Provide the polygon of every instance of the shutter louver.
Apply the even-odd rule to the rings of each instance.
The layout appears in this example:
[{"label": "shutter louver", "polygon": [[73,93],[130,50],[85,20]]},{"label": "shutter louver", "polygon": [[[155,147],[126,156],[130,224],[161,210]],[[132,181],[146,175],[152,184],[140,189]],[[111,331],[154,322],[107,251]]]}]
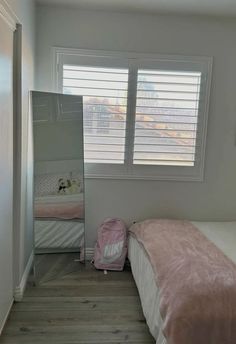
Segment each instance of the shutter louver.
[{"label": "shutter louver", "polygon": [[199,107],[201,76],[201,72],[187,72],[155,70],[138,70],[138,76],[136,106],[134,149],[133,163],[139,165],[159,165],[182,166],[194,166],[196,161],[196,154],[197,142],[196,144]]},{"label": "shutter louver", "polygon": [[90,163],[99,163],[124,164],[127,103],[128,77],[128,69],[79,66],[73,65],[63,65],[63,92],[69,94],[82,95],[84,107],[84,149],[85,162]]}]

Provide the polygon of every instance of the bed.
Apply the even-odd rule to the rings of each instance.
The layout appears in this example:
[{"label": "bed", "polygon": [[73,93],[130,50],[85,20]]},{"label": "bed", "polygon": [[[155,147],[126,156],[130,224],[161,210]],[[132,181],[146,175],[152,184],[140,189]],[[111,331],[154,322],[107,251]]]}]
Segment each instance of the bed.
[{"label": "bed", "polygon": [[35,246],[37,253],[61,252],[65,252],[65,250],[68,252],[78,251],[80,249],[84,246],[84,223],[77,221],[63,221],[52,219],[40,220],[35,219]]},{"label": "bed", "polygon": [[79,193],[77,194],[61,195],[55,194],[57,195],[48,195],[39,197],[35,197],[35,218],[39,219],[46,218],[53,218],[63,220],[68,220],[77,219],[84,220],[84,193]]},{"label": "bed", "polygon": [[34,224],[35,230],[35,247],[37,253],[62,252],[72,252],[79,249],[81,252],[84,245],[84,193],[77,193],[79,194],[59,195],[48,195],[35,197],[35,220]]},{"label": "bed", "polygon": [[[131,263],[132,272],[138,289],[144,314],[151,333],[155,339],[157,344],[185,344],[184,340],[178,341],[177,342],[173,336],[170,341],[164,333],[163,329],[165,326],[162,319],[166,320],[161,314],[160,308],[161,298],[161,293],[158,284],[157,277],[150,259],[150,256],[142,241],[131,232],[129,239],[129,259]],[[225,255],[233,266],[236,261],[236,252],[235,248],[236,238],[236,222],[191,222],[190,224],[197,228],[197,229],[204,237]],[[202,344],[231,344],[235,343],[230,336],[228,327],[228,334],[225,335],[227,339],[219,342],[213,338],[198,342]],[[233,296],[232,295],[234,307],[236,309],[235,293],[236,285],[234,285]],[[195,339],[188,340],[185,341],[189,344],[197,342]],[[225,334],[220,333],[223,339]],[[234,332],[232,336],[236,336]],[[216,295],[215,300],[218,300]]]},{"label": "bed", "polygon": [[34,220],[35,243],[36,253],[73,252],[77,251],[84,252],[84,231],[85,227],[84,222],[84,195],[83,160],[75,160],[35,161],[34,196]]}]

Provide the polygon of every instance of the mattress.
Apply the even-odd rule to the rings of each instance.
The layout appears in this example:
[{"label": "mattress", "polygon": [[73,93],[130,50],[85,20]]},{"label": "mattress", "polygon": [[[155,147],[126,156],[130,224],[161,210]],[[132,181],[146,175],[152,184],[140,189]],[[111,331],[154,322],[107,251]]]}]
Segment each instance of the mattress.
[{"label": "mattress", "polygon": [[44,220],[37,220],[34,222],[35,242],[35,249],[64,249],[73,248],[77,249],[84,246],[84,223],[76,221]]},{"label": "mattress", "polygon": [[84,219],[84,196],[83,192],[78,194],[64,195],[53,195],[38,197],[35,198],[35,218],[45,218],[68,219]]},{"label": "mattress", "polygon": [[[129,257],[131,264],[132,271],[139,293],[144,314],[151,333],[156,340],[156,344],[167,344],[162,332],[162,320],[159,311],[160,297],[158,288],[155,281],[155,277],[153,272],[152,267],[144,248],[140,245],[136,239],[130,236],[129,241]],[[236,263],[236,252],[235,248],[236,240],[236,222],[192,222],[202,233],[229,257],[232,261]]]}]

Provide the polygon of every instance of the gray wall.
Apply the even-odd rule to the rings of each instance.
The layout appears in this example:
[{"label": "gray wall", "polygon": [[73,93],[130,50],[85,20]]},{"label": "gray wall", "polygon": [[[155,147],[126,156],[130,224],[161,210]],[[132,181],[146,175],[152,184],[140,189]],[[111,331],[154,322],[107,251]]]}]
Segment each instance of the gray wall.
[{"label": "gray wall", "polygon": [[147,15],[135,14],[126,14],[72,10],[58,8],[42,7],[37,9],[37,65],[36,76],[37,88],[41,90],[53,90],[52,79],[51,47],[55,46],[75,48],[114,50],[153,53],[196,55],[206,55],[214,57],[214,61],[206,155],[205,174],[204,182],[172,182],[136,180],[106,180],[90,179],[86,181],[87,246],[91,247],[95,241],[97,227],[105,216],[115,216],[123,218],[128,224],[135,220],[139,220],[150,217],[159,217],[186,218],[194,220],[236,220],[235,206],[236,182],[235,184],[236,160],[235,133],[236,121],[236,99],[235,95],[236,83],[236,45],[234,44],[236,35],[236,21],[216,18]]},{"label": "gray wall", "polygon": [[83,159],[83,154],[81,151],[81,135],[77,134],[80,133],[80,127],[78,121],[69,122],[59,122],[51,123],[43,125],[34,125],[34,151],[35,161],[47,161],[66,160],[70,160]]},{"label": "gray wall", "polygon": [[6,0],[10,7],[17,17],[20,24],[22,24],[22,114],[21,123],[22,127],[21,132],[21,147],[19,153],[21,157],[21,166],[18,173],[21,173],[20,182],[20,208],[18,225],[14,234],[16,265],[14,269],[15,271],[15,285],[18,286],[20,282],[27,263],[32,252],[33,242],[33,225],[32,216],[33,212],[32,207],[32,161],[33,163],[32,152],[31,121],[29,110],[29,92],[34,86],[34,64],[35,22],[35,8],[33,0]]},{"label": "gray wall", "polygon": [[[35,162],[42,161],[73,160],[83,160],[83,133],[82,110],[82,97],[77,97],[69,95],[64,95],[62,98],[61,95],[41,92],[32,92],[33,121],[34,147],[34,156]],[[40,119],[42,115],[46,116],[46,120],[42,122]],[[63,114],[63,109],[67,111]]]}]

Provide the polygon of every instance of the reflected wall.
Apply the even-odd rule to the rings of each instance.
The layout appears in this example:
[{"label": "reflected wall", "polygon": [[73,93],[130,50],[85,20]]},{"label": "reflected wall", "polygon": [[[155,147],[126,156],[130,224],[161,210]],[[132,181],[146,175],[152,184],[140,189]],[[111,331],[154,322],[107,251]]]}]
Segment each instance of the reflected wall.
[{"label": "reflected wall", "polygon": [[84,225],[84,156],[83,133],[83,100],[81,96],[77,96],[33,91],[32,96],[33,120],[34,148],[34,223],[35,253],[79,252],[82,260],[84,256],[84,234],[85,230]]}]

